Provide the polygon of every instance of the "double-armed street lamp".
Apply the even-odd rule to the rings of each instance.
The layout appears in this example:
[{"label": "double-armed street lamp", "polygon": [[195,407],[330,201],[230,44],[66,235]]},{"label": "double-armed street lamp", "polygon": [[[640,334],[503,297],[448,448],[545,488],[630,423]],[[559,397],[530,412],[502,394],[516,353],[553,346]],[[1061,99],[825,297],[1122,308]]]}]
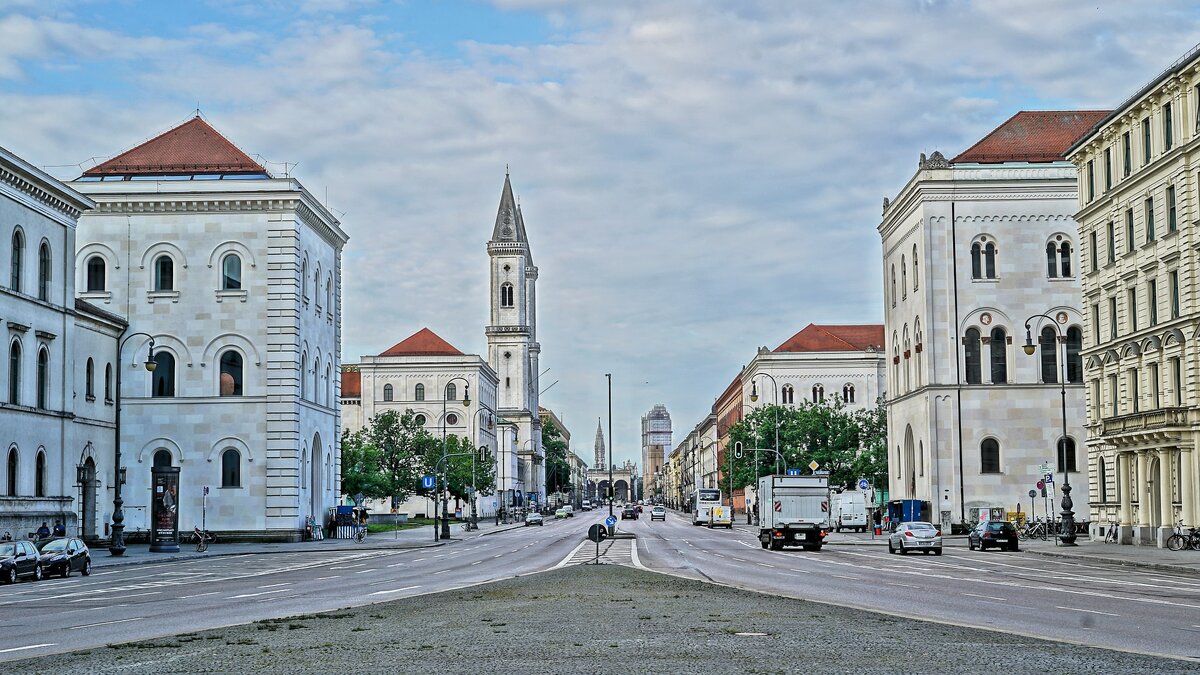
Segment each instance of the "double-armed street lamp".
[{"label": "double-armed street lamp", "polygon": [[1058,321],[1047,314],[1034,314],[1025,321],[1026,342],[1022,349],[1028,357],[1034,355],[1036,348],[1032,340],[1031,323],[1034,319],[1045,318],[1054,326],[1058,341],[1061,346],[1061,371],[1060,382],[1062,425],[1062,434],[1057,445],[1058,459],[1062,467],[1063,481],[1061,507],[1061,531],[1059,535],[1060,542],[1066,546],[1076,546],[1076,540],[1073,504],[1070,494],[1072,489],[1069,480],[1069,459],[1066,455],[1067,441],[1066,385],[1067,378],[1066,337]]},{"label": "double-armed street lamp", "polygon": [[124,520],[122,490],[126,471],[122,466],[121,447],[122,371],[121,351],[126,342],[133,337],[142,336],[148,339],[148,350],[147,359],[143,364],[146,371],[153,373],[157,366],[154,356],[155,339],[152,335],[142,332],[136,332],[123,338],[118,344],[117,355],[115,417],[114,427],[115,435],[114,458],[115,477],[114,492],[114,510],[112,518],[112,535],[110,540],[109,551],[112,556],[121,556],[127,550],[123,540]]},{"label": "double-armed street lamp", "polygon": [[[447,407],[450,394],[450,386],[457,380],[464,382],[464,397],[461,403],[465,408],[470,406],[469,390],[470,382],[463,377],[455,376],[446,382],[443,392],[442,434],[443,446],[442,458],[439,464],[443,464],[442,475],[442,514],[440,530],[440,538],[445,539],[450,539],[450,529],[448,519],[448,472],[445,462],[447,455]],[[435,525],[435,541],[438,541],[438,529]]]},{"label": "double-armed street lamp", "polygon": [[[471,501],[470,530],[478,529],[477,503],[478,497],[476,481],[475,458],[473,454],[472,459],[472,488]],[[495,426],[495,417],[494,412],[481,402],[480,408],[473,417],[477,424],[477,432],[474,438],[478,439],[481,435],[480,431],[482,426],[482,422],[480,422],[480,416],[486,413],[488,414],[487,423],[488,430],[491,431]],[[480,444],[478,454],[481,459],[486,457],[490,449],[486,446]]]}]

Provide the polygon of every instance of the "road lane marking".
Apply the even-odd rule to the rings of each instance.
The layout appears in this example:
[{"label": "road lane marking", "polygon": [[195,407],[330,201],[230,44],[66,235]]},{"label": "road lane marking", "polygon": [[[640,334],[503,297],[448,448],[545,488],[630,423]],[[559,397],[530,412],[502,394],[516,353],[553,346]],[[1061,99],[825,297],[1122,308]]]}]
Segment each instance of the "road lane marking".
[{"label": "road lane marking", "polygon": [[471,565],[478,565],[482,563],[483,561],[479,560],[481,561],[476,561],[471,563]]},{"label": "road lane marking", "polygon": [[420,585],[410,586],[401,588],[381,591],[371,593],[371,595],[378,595],[396,593],[415,589],[420,587]]},{"label": "road lane marking", "polygon": [[325,576],[316,578],[315,580],[324,580],[340,578],[341,575],[331,575],[329,576]]},{"label": "road lane marking", "polygon": [[635,567],[642,569],[648,569],[641,562],[638,554],[637,547],[638,540],[634,539],[632,542],[631,551],[631,555],[632,561]]},{"label": "road lane marking", "polygon": [[749,548],[753,548],[753,545],[739,540],[735,542],[739,544],[745,546]]},{"label": "road lane marking", "polygon": [[180,596],[179,600],[180,599],[188,599],[210,595],[217,594],[219,591],[213,591],[209,592],[184,596]]},{"label": "road lane marking", "polygon": [[757,565],[769,568],[776,568],[774,567],[776,566],[765,563],[756,563]]},{"label": "road lane marking", "polygon": [[1115,617],[1119,617],[1119,614],[1105,612],[1093,610],[1061,606],[1056,606],[1057,609],[1062,609],[1072,611],[1083,612],[1103,615]]},{"label": "road lane marking", "polygon": [[[121,599],[122,599],[152,595],[161,594],[161,591],[150,592],[120,595]],[[88,598],[82,598],[69,601],[71,603],[75,603],[88,601],[101,600],[105,598],[101,597],[90,597]],[[110,592],[117,589],[104,589]],[[57,596],[61,598],[66,596]]]},{"label": "road lane marking", "polygon": [[144,617],[139,617],[137,618],[131,618],[95,623],[71,627],[68,627],[67,630],[74,630],[106,625],[123,623],[144,620]]},{"label": "road lane marking", "polygon": [[551,569],[557,569],[562,567],[569,563],[578,551],[585,545],[592,542],[585,540],[579,543],[571,552]]},{"label": "road lane marking", "polygon": [[840,575],[834,574],[830,574],[830,576],[843,579],[852,580],[856,580],[860,579],[860,577]]},{"label": "road lane marking", "polygon": [[26,650],[52,646],[56,646],[57,643],[44,643],[40,644],[30,645],[20,647],[0,649],[0,653],[6,653]]},{"label": "road lane marking", "polygon": [[392,568],[406,565],[406,563],[397,563],[393,564],[387,565],[388,568]]},{"label": "road lane marking", "polygon": [[800,573],[809,574],[811,573],[811,571],[792,568],[788,569],[792,572],[796,572]]},{"label": "road lane marking", "polygon": [[911,588],[923,588],[917,585],[907,584],[896,582],[890,582],[890,585]]},{"label": "road lane marking", "polygon": [[230,597],[227,599],[239,599],[246,598],[291,591],[293,589],[278,589],[259,593],[242,594]]},{"label": "road lane marking", "polygon": [[260,586],[256,587],[259,589],[263,589],[272,588],[289,585],[292,582],[282,582],[280,583],[272,584]]},{"label": "road lane marking", "polygon": [[448,569],[444,569],[446,570],[436,571],[438,572],[433,572],[432,575],[436,575],[448,572],[451,571]]},{"label": "road lane marking", "polygon": [[1007,598],[1003,598],[992,596],[981,595],[963,592],[962,595],[967,596],[985,599],[997,601],[1006,602]]},{"label": "road lane marking", "polygon": [[358,570],[353,573],[357,574],[368,573],[377,571],[379,570],[373,569],[365,569],[361,570]]}]

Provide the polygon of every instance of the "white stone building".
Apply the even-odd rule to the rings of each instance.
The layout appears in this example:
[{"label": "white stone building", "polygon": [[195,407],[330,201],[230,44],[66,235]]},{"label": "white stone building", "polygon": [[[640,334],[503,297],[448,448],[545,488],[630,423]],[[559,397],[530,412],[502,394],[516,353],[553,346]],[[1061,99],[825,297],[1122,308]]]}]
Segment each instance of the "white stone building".
[{"label": "white stone building", "polygon": [[0,529],[22,539],[44,522],[62,521],[69,533],[93,540],[106,535],[115,478],[113,368],[116,361],[117,337],[125,327],[125,320],[75,298],[74,256],[77,218],[95,203],[0,147],[0,270],[0,325],[4,338],[4,360],[0,370],[0,441],[4,463],[0,467]]},{"label": "white stone building", "polygon": [[1076,166],[1080,189],[1076,215],[1083,244],[1083,301],[1086,315],[1082,354],[1087,382],[1088,472],[1093,537],[1102,537],[1110,522],[1118,524],[1120,542],[1163,546],[1179,519],[1189,528],[1200,524],[1200,361],[1194,345],[1200,334],[1200,293],[1196,252],[1200,244],[1195,228],[1200,219],[1200,178],[1195,171],[1200,154],[1200,47],[1184,55],[1087,132],[1066,155]]},{"label": "white stone building", "polygon": [[[975,522],[983,508],[1003,514],[1032,508],[1028,494],[1047,466],[1061,487],[1063,470],[1071,471],[1074,503],[1087,504],[1086,466],[1076,450],[1083,437],[1083,383],[1080,356],[1084,319],[1080,313],[1079,246],[1073,214],[1076,208],[1076,171],[1062,155],[1072,142],[1106,114],[1101,112],[1020,112],[950,162],[939,153],[921,160],[916,172],[892,202],[885,199],[883,218],[878,230],[882,237],[887,349],[889,469],[891,498],[929,501],[930,520],[943,523]],[[1060,383],[1063,373],[1061,333],[1066,342],[1066,442],[1056,462],[1055,449],[1063,435]],[[1025,323],[1029,318],[1037,356],[1024,355]],[[1044,516],[1046,502],[1039,497],[1032,506]],[[1076,509],[1076,521],[1087,520],[1086,510]]]},{"label": "white stone building", "polygon": [[94,200],[98,207],[80,220],[73,272],[81,298],[129,319],[129,334],[153,335],[156,370],[151,375],[141,368],[149,344],[143,336],[128,340],[122,351],[122,451],[129,478],[125,491],[127,532],[147,527],[151,468],[155,463],[180,467],[179,524],[185,530],[201,521],[202,489],[208,486],[207,527],[229,535],[265,539],[298,539],[310,514],[321,523],[338,495],[341,250],[348,239],[336,218],[293,177],[276,178],[198,117],[86,171],[70,186]]},{"label": "white stone building", "polygon": [[[457,436],[471,439],[473,447],[486,447],[498,458],[497,440],[510,444],[512,433],[500,433],[495,413],[497,386],[497,375],[480,356],[462,353],[427,327],[379,354],[361,357],[359,363],[346,365],[341,372],[343,427],[352,432],[364,428],[374,417],[386,411],[402,414],[410,410],[417,415],[417,419],[434,437]],[[404,503],[396,504],[372,500],[367,506],[376,513],[405,513],[413,517],[433,517],[433,499],[415,495]],[[498,463],[497,482],[522,484],[515,467]],[[496,510],[497,495],[478,497],[477,514],[489,518]],[[469,394],[469,405],[462,404]],[[507,456],[516,458],[510,450]]]}]

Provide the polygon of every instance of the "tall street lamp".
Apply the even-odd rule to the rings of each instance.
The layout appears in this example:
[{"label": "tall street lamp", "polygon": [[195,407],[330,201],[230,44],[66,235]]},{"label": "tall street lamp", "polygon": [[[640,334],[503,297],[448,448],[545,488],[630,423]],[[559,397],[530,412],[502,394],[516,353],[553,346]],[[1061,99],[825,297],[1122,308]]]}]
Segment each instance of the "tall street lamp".
[{"label": "tall street lamp", "polygon": [[614,480],[613,473],[613,447],[615,440],[612,435],[612,377],[611,373],[606,374],[608,389],[608,410],[609,450],[608,462],[609,472],[608,489],[607,487],[608,495],[609,514],[610,518],[614,516],[613,509],[613,484]]},{"label": "tall street lamp", "polygon": [[1061,507],[1062,532],[1058,535],[1063,546],[1076,546],[1076,540],[1073,502],[1070,496],[1071,488],[1069,481],[1069,465],[1066,453],[1067,430],[1066,397],[1067,366],[1066,359],[1066,337],[1058,321],[1046,314],[1034,314],[1025,321],[1026,335],[1026,342],[1022,349],[1028,356],[1032,356],[1036,350],[1031,334],[1031,321],[1038,318],[1045,318],[1054,326],[1059,343],[1062,347],[1061,354],[1061,371],[1060,382],[1062,425],[1062,434],[1057,444],[1058,458],[1062,465],[1063,481]]},{"label": "tall street lamp", "polygon": [[[754,377],[764,377],[771,380],[773,387],[775,411],[775,451],[778,457],[780,452],[779,441],[779,389],[775,379],[770,374],[764,373],[759,373]],[[750,396],[751,402],[757,402],[759,397],[757,391],[756,383],[752,378],[752,391]],[[780,469],[776,463],[776,472]]]},{"label": "tall street lamp", "polygon": [[[478,499],[476,480],[475,461],[474,455],[472,458],[472,483],[471,506],[471,529],[478,529],[477,503]],[[487,428],[490,432],[495,426],[495,414],[481,402],[481,407],[472,417],[477,425],[477,429],[473,443],[481,436],[482,421],[480,423],[480,416],[486,413],[488,414]],[[487,446],[479,445],[479,457],[484,458],[488,450]]]},{"label": "tall street lamp", "polygon": [[[470,407],[469,390],[470,382],[463,377],[455,376],[446,382],[443,391],[442,435],[443,445],[442,462],[445,462],[447,455],[447,409],[450,386],[457,380],[461,380],[464,384],[464,398],[461,403],[465,407]],[[450,529],[448,519],[448,464],[443,466],[442,479],[442,502],[441,539],[450,539]],[[439,540],[436,526],[435,526],[435,541]],[[472,448],[475,443],[471,443]]]},{"label": "tall street lamp", "polygon": [[157,365],[154,359],[155,338],[151,335],[143,332],[134,332],[119,341],[117,350],[116,391],[114,464],[115,468],[114,503],[114,512],[112,518],[112,533],[109,549],[111,556],[122,556],[127,549],[123,541],[124,520],[122,490],[125,470],[122,466],[121,449],[122,374],[123,366],[121,359],[121,350],[129,339],[138,336],[148,337],[148,356],[143,365],[147,371],[153,373]]},{"label": "tall street lamp", "polygon": [[[533,488],[535,484],[534,478],[535,466],[535,454],[534,439],[530,438],[522,443],[520,450],[524,454],[527,445],[529,448],[530,457],[526,477],[527,484],[523,484],[523,502],[528,507],[530,501],[530,495],[535,493],[529,488]],[[520,461],[519,454],[518,461]]]}]

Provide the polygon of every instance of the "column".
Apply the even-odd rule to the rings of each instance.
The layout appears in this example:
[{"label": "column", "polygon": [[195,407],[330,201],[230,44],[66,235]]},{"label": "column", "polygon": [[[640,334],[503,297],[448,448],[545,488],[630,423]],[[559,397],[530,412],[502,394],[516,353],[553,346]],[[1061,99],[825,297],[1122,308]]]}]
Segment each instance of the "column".
[{"label": "column", "polygon": [[1142,449],[1137,451],[1137,474],[1131,487],[1137,491],[1138,497],[1138,512],[1136,526],[1143,528],[1148,527],[1150,522],[1150,505],[1147,490],[1147,482],[1149,467],[1149,450]]},{"label": "column", "polygon": [[1126,527],[1133,525],[1132,506],[1132,493],[1133,487],[1130,474],[1132,455],[1126,452],[1117,452],[1116,457],[1116,466],[1119,497],[1120,501],[1119,520],[1119,526]]},{"label": "column", "polygon": [[1194,471],[1195,450],[1191,449],[1180,448],[1182,469],[1179,479],[1181,483],[1181,517],[1185,522],[1185,527],[1197,527],[1195,484],[1193,479]]},{"label": "column", "polygon": [[1174,493],[1172,476],[1174,449],[1170,448],[1163,448],[1158,450],[1159,466],[1158,484],[1160,493],[1160,527],[1170,530],[1174,527],[1175,522],[1173,502]]}]

